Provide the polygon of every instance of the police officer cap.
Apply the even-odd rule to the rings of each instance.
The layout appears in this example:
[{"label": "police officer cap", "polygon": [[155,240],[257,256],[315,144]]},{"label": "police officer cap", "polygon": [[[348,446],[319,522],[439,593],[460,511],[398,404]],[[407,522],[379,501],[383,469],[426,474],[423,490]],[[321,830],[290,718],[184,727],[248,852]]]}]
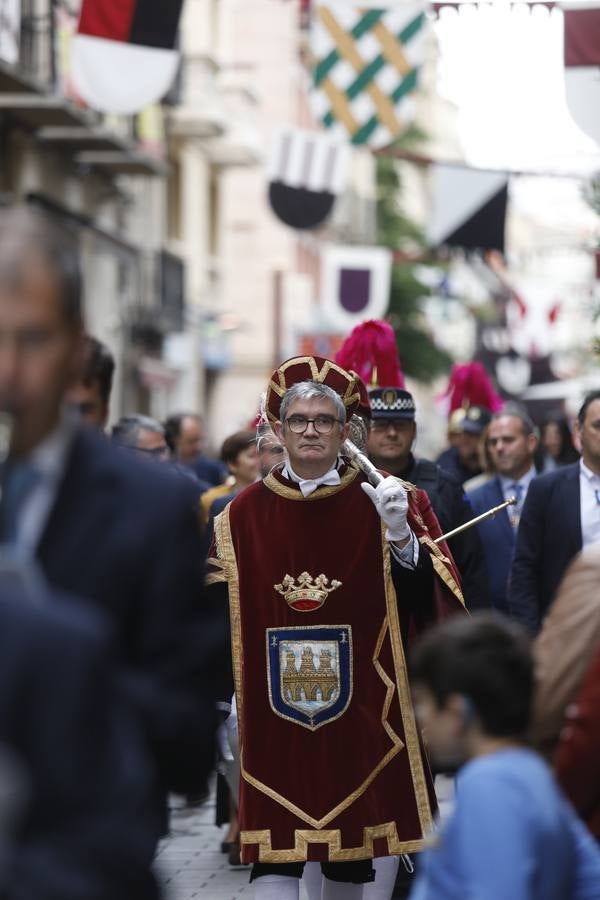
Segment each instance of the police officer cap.
[{"label": "police officer cap", "polygon": [[416,412],[415,402],[411,393],[398,387],[380,387],[369,390],[369,397],[373,419],[393,419],[414,420]]},{"label": "police officer cap", "polygon": [[491,412],[483,407],[474,405],[469,407],[466,411],[462,423],[462,431],[466,433],[475,434],[481,434],[491,421]]}]

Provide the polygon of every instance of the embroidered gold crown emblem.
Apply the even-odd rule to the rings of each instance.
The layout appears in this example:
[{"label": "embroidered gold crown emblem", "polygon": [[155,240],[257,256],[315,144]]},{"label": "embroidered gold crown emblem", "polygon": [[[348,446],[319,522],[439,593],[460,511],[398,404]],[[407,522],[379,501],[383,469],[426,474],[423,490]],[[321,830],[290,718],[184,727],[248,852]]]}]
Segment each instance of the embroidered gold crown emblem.
[{"label": "embroidered gold crown emblem", "polygon": [[303,572],[298,577],[298,581],[288,574],[283,579],[281,584],[274,585],[274,590],[283,595],[288,605],[296,611],[307,612],[315,610],[321,607],[330,593],[341,586],[342,582],[334,579],[330,581],[325,575],[321,574],[314,579],[308,572]]}]

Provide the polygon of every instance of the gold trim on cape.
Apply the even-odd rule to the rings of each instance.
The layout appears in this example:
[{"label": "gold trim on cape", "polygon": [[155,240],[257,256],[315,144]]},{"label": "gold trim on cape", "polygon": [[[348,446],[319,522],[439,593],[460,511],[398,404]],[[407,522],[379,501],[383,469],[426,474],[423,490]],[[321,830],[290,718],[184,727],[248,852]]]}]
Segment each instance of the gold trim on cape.
[{"label": "gold trim on cape", "polygon": [[259,844],[259,861],[266,863],[280,863],[304,861],[308,856],[308,844],[313,843],[327,844],[329,861],[342,862],[374,858],[374,840],[378,838],[387,839],[389,856],[418,852],[424,848],[427,841],[423,839],[401,842],[399,839],[395,822],[390,822],[375,826],[364,826],[363,831],[363,845],[359,847],[341,848],[341,833],[339,829],[322,830],[316,831],[304,829],[295,829],[294,834],[295,840],[294,849],[272,850],[271,830],[241,831],[240,840],[242,845]]},{"label": "gold trim on cape", "polygon": [[208,557],[206,561],[206,566],[208,570],[205,576],[205,585],[208,586],[217,583],[227,582],[227,574],[223,565],[222,560],[214,557]]},{"label": "gold trim on cape", "polygon": [[[241,630],[239,592],[239,578],[230,525],[230,507],[229,505],[214,519],[214,533],[218,556],[222,569],[226,574],[228,589],[230,612],[231,642],[233,671],[236,697],[238,706],[241,710],[243,706],[243,691],[241,673],[243,662],[243,652],[241,638]],[[240,753],[241,758],[243,743],[243,731],[240,714],[238,718]]]},{"label": "gold trim on cape", "polygon": [[416,721],[409,687],[405,656],[402,642],[397,600],[391,572],[391,555],[385,535],[385,524],[381,522],[381,535],[384,565],[384,577],[387,612],[395,671],[395,678],[398,689],[401,716],[403,722],[407,749],[422,835],[426,835],[433,826],[433,820],[420,746]]}]

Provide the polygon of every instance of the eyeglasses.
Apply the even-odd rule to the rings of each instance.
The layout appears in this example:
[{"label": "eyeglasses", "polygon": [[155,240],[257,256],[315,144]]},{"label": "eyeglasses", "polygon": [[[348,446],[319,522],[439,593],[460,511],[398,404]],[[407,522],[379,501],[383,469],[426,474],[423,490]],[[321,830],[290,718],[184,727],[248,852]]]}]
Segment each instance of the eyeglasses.
[{"label": "eyeglasses", "polygon": [[377,432],[384,432],[391,428],[395,431],[402,431],[410,420],[392,419],[374,419],[371,423],[371,430]]},{"label": "eyeglasses", "polygon": [[288,417],[285,421],[291,432],[298,434],[304,433],[311,422],[316,432],[320,434],[329,434],[336,423],[343,424],[332,415],[319,415],[313,418],[308,418],[301,415],[295,414]]}]

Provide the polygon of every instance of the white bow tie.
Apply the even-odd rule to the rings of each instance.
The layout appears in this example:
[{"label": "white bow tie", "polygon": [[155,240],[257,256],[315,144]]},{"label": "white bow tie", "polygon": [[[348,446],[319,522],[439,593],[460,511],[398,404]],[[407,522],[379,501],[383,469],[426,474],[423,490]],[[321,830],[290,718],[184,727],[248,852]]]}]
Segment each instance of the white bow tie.
[{"label": "white bow tie", "polygon": [[284,469],[282,473],[284,476],[289,478],[297,483],[304,497],[306,497],[313,493],[320,485],[339,485],[341,481],[339,473],[336,469],[332,469],[320,477],[313,479],[303,479],[296,475],[288,464]]},{"label": "white bow tie", "polygon": [[316,479],[300,480],[298,483],[303,496],[306,497],[313,493],[320,485],[339,485],[341,481],[338,470],[332,469],[324,475]]}]

